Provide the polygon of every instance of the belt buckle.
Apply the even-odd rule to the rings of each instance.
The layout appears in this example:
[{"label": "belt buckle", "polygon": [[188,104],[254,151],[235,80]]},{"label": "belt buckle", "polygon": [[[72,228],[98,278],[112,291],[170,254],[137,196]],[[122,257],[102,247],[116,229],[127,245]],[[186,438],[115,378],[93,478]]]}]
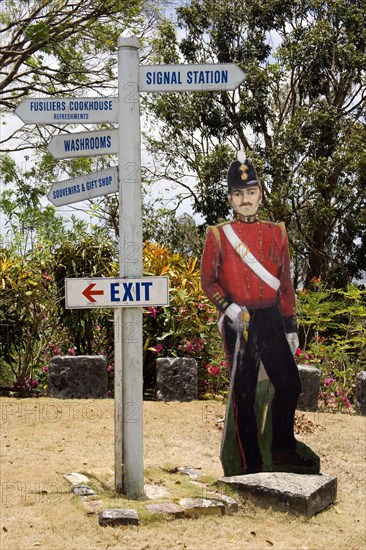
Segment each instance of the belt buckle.
[{"label": "belt buckle", "polygon": [[244,243],[240,242],[241,243],[237,243],[236,247],[236,251],[243,260],[247,255],[248,255],[250,251],[249,249]]}]

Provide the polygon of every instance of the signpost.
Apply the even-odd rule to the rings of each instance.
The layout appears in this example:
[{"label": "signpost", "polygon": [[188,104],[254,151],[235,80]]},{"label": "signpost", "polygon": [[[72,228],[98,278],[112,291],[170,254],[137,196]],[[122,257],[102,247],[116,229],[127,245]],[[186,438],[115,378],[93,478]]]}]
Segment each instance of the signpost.
[{"label": "signpost", "polygon": [[53,185],[48,196],[49,200],[57,206],[92,198],[119,190],[119,258],[120,278],[66,279],[66,308],[84,308],[105,307],[114,308],[115,368],[115,487],[117,492],[122,492],[131,498],[140,498],[144,495],[143,461],[143,368],[142,360],[143,342],[142,306],[168,305],[168,277],[142,277],[141,143],[139,100],[139,92],[157,92],[222,91],[233,90],[244,80],[244,73],[233,63],[205,65],[153,65],[139,66],[139,43],[137,37],[120,37],[118,43],[118,98],[47,98],[27,99],[20,103],[15,112],[25,123],[48,124],[75,124],[118,123],[118,129],[62,134],[53,137],[47,148],[56,159],[111,154],[118,154],[118,167],[59,182]]},{"label": "signpost", "polygon": [[186,65],[182,64],[174,65],[152,65],[140,66],[139,71],[139,92],[152,92],[215,91],[223,91],[234,90],[243,80],[245,75],[241,69],[236,65],[232,63],[224,64],[208,64]]},{"label": "signpost", "polygon": [[83,309],[88,308],[102,308],[129,307],[166,306],[169,304],[169,286],[168,277],[164,276],[157,277],[127,278],[105,278],[101,277],[93,278],[65,278],[65,296],[66,308],[71,309],[79,308]]},{"label": "signpost", "polygon": [[114,167],[87,174],[87,175],[65,180],[53,184],[47,196],[50,202],[55,206],[61,206],[98,197],[117,192],[119,188],[118,177],[118,167]]},{"label": "signpost", "polygon": [[53,137],[47,147],[49,151],[55,159],[61,159],[77,157],[85,157],[118,153],[118,140],[119,134],[117,129],[105,130],[86,132],[76,133],[60,134]]},{"label": "signpost", "polygon": [[99,97],[83,98],[57,98],[33,98],[24,100],[15,108],[15,113],[24,123],[29,124],[33,123],[40,124],[83,124],[116,123],[118,120],[118,98],[112,97],[103,98]]}]

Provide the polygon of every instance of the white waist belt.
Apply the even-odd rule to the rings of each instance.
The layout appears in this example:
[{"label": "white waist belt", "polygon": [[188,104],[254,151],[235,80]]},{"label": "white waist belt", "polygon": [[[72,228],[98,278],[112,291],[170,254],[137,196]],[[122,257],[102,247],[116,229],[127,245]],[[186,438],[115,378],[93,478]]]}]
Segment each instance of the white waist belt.
[{"label": "white waist belt", "polygon": [[273,289],[277,291],[280,285],[280,281],[267,270],[254,256],[249,249],[239,238],[229,223],[222,228],[227,238],[234,249],[245,264],[261,279]]}]

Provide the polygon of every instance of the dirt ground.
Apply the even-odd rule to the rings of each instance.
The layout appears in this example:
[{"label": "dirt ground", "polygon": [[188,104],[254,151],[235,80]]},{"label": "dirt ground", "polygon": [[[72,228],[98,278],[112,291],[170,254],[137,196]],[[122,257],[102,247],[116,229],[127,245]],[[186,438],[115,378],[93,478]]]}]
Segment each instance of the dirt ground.
[{"label": "dirt ground", "polygon": [[[365,497],[366,473],[366,435],[365,418],[360,416],[306,413],[302,421],[312,429],[298,437],[320,455],[323,472],[338,478],[338,496],[335,505],[311,518],[307,518],[260,508],[251,501],[239,497],[240,509],[236,514],[195,519],[164,519],[144,512],[147,501],[133,502],[125,500],[108,489],[108,482],[100,487],[100,496],[107,507],[138,507],[141,524],[137,527],[100,527],[96,515],[88,515],[80,498],[73,494],[63,475],[72,472],[88,473],[99,468],[114,468],[114,400],[61,400],[45,398],[22,400],[0,397],[1,461],[0,465],[1,507],[0,550],[26,550],[36,548],[50,550],[149,549],[153,550],[178,549],[204,550],[243,549],[362,550],[366,549],[366,501]],[[187,476],[166,473],[177,466],[192,466],[201,470],[210,483],[222,475],[219,454],[221,434],[216,422],[224,413],[224,405],[218,402],[197,401],[189,403],[144,402],[144,436],[145,480],[167,486],[172,501],[184,496],[202,496],[202,488],[187,483]],[[113,489],[113,476],[109,483]]]}]

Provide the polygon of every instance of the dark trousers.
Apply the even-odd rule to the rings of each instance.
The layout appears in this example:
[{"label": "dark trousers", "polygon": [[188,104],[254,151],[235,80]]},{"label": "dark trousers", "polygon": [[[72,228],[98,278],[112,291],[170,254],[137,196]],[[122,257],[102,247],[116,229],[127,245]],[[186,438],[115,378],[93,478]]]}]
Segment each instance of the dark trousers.
[{"label": "dark trousers", "polygon": [[237,341],[237,332],[233,330],[228,319],[224,320],[224,338],[232,372],[236,362],[236,367],[233,388],[233,400],[237,437],[242,456],[243,464],[245,468],[255,467],[261,464],[261,457],[258,442],[257,426],[254,407],[259,366],[261,360],[275,391],[271,406],[272,420],[272,450],[279,449],[294,449],[296,444],[294,433],[294,418],[296,406],[301,390],[301,383],[297,367],[288,343],[283,325],[282,316],[277,305],[268,308],[252,311],[248,331],[248,339],[246,343],[241,333]]}]

